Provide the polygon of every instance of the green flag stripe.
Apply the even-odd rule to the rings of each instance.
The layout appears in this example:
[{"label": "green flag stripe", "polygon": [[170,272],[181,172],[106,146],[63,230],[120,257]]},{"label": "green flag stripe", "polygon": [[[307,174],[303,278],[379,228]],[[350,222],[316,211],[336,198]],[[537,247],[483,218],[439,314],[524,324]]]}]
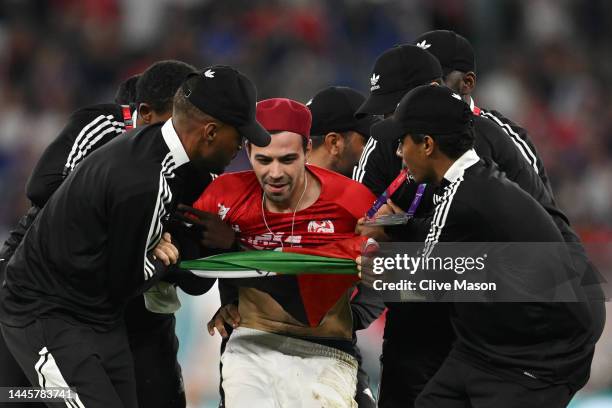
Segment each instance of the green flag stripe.
[{"label": "green flag stripe", "polygon": [[181,262],[180,268],[193,270],[212,271],[226,271],[251,270],[255,269],[283,274],[357,274],[356,263],[349,259],[335,258],[285,252],[271,251],[247,251],[222,254],[200,259]]}]

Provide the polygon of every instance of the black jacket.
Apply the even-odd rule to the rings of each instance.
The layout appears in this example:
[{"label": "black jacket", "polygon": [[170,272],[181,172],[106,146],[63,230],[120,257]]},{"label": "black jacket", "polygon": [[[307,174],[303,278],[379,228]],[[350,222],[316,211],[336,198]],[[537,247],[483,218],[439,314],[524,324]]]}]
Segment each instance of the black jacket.
[{"label": "black jacket", "polygon": [[[122,134],[133,125],[131,118],[126,118],[127,113],[130,117],[133,113],[128,106],[113,104],[97,104],[80,109],[73,113],[65,126],[55,139],[45,150],[30,176],[26,188],[26,194],[33,206],[21,219],[16,228],[11,231],[0,252],[0,257],[8,262],[41,209],[73,169],[88,156],[99,148]],[[132,333],[147,332],[157,327],[163,327],[159,324],[172,316],[148,312],[145,308],[142,296],[130,300],[130,304],[126,309],[126,320],[128,331]],[[184,196],[178,200],[190,206],[212,180],[212,174],[197,170],[188,163],[184,166],[190,171],[183,171],[186,187],[183,192]],[[182,278],[190,278],[184,275],[180,280],[183,288],[188,291],[195,288],[195,292],[200,293],[202,281],[185,283]],[[0,272],[0,282],[4,280],[4,274]]]},{"label": "black jacket", "polygon": [[[541,164],[541,160],[536,161],[536,165],[527,159],[523,151],[517,147],[517,142],[492,119],[481,116],[474,116],[475,149],[480,157],[489,159],[496,163],[509,179],[534,198],[550,214],[566,242],[580,243],[580,239],[570,226],[567,217],[558,207],[550,190],[545,184],[548,180],[544,170],[536,171],[537,163]],[[362,182],[376,194],[382,193],[395,177],[401,168],[401,159],[395,155],[398,143],[385,140],[375,140],[371,138],[365,149],[355,173],[357,180]],[[402,333],[412,320],[410,316],[402,316],[401,310],[409,311],[411,306],[406,304],[388,303],[389,310],[385,332],[386,337],[391,333]],[[394,201],[404,208],[408,206],[416,190],[416,183],[409,183],[393,196]],[[435,190],[432,186],[427,186],[426,193],[423,197],[420,210],[416,213],[416,217],[424,217],[431,213],[433,202],[433,194]],[[588,267],[583,273],[585,282],[593,284],[594,293],[590,297],[604,297],[596,283],[600,281],[595,270]],[[407,229],[400,229],[404,234],[392,234],[394,239],[400,241],[419,241],[424,238]],[[589,265],[584,249],[577,245],[574,254],[577,258],[576,264]],[[603,307],[597,306],[598,310],[603,314]]]},{"label": "black jacket", "polygon": [[552,193],[551,185],[542,160],[534,144],[531,140],[526,130],[511,120],[504,116],[499,112],[495,110],[480,109],[480,116],[491,120],[497,126],[504,131],[517,147],[523,157],[539,176],[543,183],[548,189]]},{"label": "black jacket", "polygon": [[0,320],[9,325],[24,326],[36,316],[51,315],[88,324],[103,329],[115,324],[121,319],[126,300],[143,291],[159,277],[150,253],[160,239],[163,228],[173,211],[178,198],[183,196],[188,184],[189,170],[183,148],[173,130],[171,122],[167,122],[163,133],[161,124],[147,127],[127,134],[100,148],[71,172],[41,211],[7,266],[5,284],[0,293]]},{"label": "black jacket", "polygon": [[61,184],[67,175],[86,157],[101,146],[125,132],[126,124],[123,114],[124,108],[130,107],[114,104],[98,104],[79,109],[71,115],[66,125],[51,144],[46,148],[29,177],[26,187],[26,195],[32,204],[32,208],[22,218],[15,229],[9,233],[9,237],[0,250],[0,258],[10,259],[23,237],[39,211]]},{"label": "black jacket", "polygon": [[[451,304],[451,321],[458,339],[455,347],[466,355],[500,366],[515,368],[520,376],[526,370],[530,379],[534,377],[557,383],[567,382],[576,387],[582,387],[588,378],[594,346],[601,333],[600,316],[594,315],[587,302],[489,303],[459,303]],[[436,193],[434,213],[428,228],[425,247],[429,254],[435,254],[437,244],[444,242],[511,242],[515,243],[544,242],[564,242],[562,235],[547,213],[533,198],[504,176],[490,160],[481,161],[472,149],[458,159],[446,175]],[[539,262],[537,270],[529,269],[535,275],[544,273]],[[577,286],[578,296],[584,299],[582,288]],[[497,273],[507,273],[507,268],[498,268]]]}]

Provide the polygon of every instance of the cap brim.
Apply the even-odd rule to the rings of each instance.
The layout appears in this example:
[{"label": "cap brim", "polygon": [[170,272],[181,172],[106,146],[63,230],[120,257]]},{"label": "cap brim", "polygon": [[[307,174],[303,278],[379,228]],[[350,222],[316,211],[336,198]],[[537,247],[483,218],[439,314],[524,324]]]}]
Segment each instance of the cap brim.
[{"label": "cap brim", "polygon": [[398,104],[402,98],[409,90],[399,90],[393,92],[382,94],[370,94],[368,97],[355,113],[355,118],[360,119],[367,115],[383,115],[394,112]]},{"label": "cap brim", "polygon": [[269,145],[271,138],[269,132],[264,128],[256,121],[254,121],[245,125],[236,127],[240,135],[244,137],[251,143],[259,147],[265,147]]},{"label": "cap brim", "polygon": [[374,124],[371,128],[371,135],[375,140],[384,141],[395,141],[400,139],[404,137],[406,133],[399,123],[392,118],[389,118]]}]

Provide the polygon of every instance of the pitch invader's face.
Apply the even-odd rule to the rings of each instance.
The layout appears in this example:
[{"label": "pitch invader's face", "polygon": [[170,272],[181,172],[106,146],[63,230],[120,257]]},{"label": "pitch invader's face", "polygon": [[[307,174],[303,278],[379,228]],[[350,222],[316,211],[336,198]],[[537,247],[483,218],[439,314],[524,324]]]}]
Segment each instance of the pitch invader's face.
[{"label": "pitch invader's face", "polygon": [[435,180],[435,173],[429,157],[427,146],[425,142],[417,144],[413,140],[408,134],[402,140],[397,151],[398,156],[402,158],[404,165],[417,183],[429,183]]},{"label": "pitch invader's face", "polygon": [[303,183],[305,172],[305,155],[302,136],[296,133],[283,131],[272,135],[270,144],[264,148],[250,145],[249,156],[253,169],[267,199],[277,204],[286,205],[290,204],[302,191],[296,191],[296,186]]}]

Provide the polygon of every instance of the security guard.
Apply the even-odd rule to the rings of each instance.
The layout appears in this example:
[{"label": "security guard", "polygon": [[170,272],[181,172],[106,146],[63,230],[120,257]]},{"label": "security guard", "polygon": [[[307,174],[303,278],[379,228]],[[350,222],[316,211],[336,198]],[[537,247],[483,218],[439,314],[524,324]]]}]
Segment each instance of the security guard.
[{"label": "security guard", "polygon": [[190,162],[196,167],[215,172],[222,170],[239,150],[243,136],[258,146],[269,143],[269,135],[255,120],[256,91],[249,79],[231,67],[213,66],[191,76],[176,93],[172,120],[131,133],[99,149],[72,171],[42,209],[7,266],[5,283],[0,291],[0,323],[7,345],[32,383],[44,387],[75,387],[78,393],[71,395],[72,405],[94,407],[137,406],[132,364],[123,319],[123,310],[128,299],[141,293],[160,279],[178,259],[177,249],[164,229],[184,186],[185,164]]},{"label": "security guard", "polygon": [[[154,63],[141,74],[130,77],[119,86],[114,103],[92,105],[78,110],[70,116],[67,124],[44,152],[28,180],[26,194],[32,203],[32,207],[12,232],[0,252],[6,263],[21,241],[25,233],[49,198],[78,164],[97,149],[133,128],[166,121],[172,115],[172,100],[177,90],[189,74],[196,71],[195,67],[180,61],[168,60]],[[179,408],[186,405],[180,366],[177,361],[178,341],[175,334],[175,320],[173,314],[154,313],[146,309],[143,296],[138,296],[130,301],[125,312],[126,326],[135,368],[135,375],[139,405],[150,407]],[[0,335],[0,386],[29,386],[29,382],[7,348],[4,340]],[[212,180],[210,173],[193,170],[185,173],[191,177],[187,184],[193,192],[185,191],[185,197],[179,200],[190,204]],[[31,403],[40,407],[41,403]]]},{"label": "security guard", "polygon": [[[595,343],[601,334],[601,317],[593,313],[587,302],[527,303],[452,303],[450,313],[453,330],[457,338],[447,358],[416,400],[415,406],[421,408],[474,407],[566,407],[574,394],[588,379]],[[437,244],[444,242],[565,242],[553,220],[541,205],[517,185],[509,180],[489,158],[481,159],[474,148],[475,140],[472,129],[473,116],[468,106],[448,88],[428,85],[416,88],[403,97],[393,116],[374,128],[388,140],[400,140],[403,161],[417,182],[426,182],[436,186],[433,216],[429,220],[425,243],[426,253],[432,254]],[[578,295],[584,300],[584,293]]]},{"label": "security guard", "polygon": [[[430,378],[438,369],[444,357],[450,349],[455,337],[447,317],[448,311],[443,304],[401,303],[389,303],[381,363],[382,369],[379,403],[380,408],[402,404],[409,406]],[[417,46],[403,45],[388,50],[377,59],[372,74],[370,96],[358,111],[357,115],[374,114],[391,115],[402,97],[416,86],[426,83],[442,83],[442,69],[438,60],[430,53]],[[567,218],[558,208],[551,193],[530,162],[525,159],[513,140],[493,121],[473,114],[476,153],[495,162],[507,176],[540,203],[553,218],[567,242],[575,243],[579,240],[570,227]],[[402,167],[401,161],[397,156],[397,140],[388,140],[380,128],[372,132],[372,137],[366,146],[355,175],[376,194],[380,194],[393,180]],[[415,194],[417,183],[410,183],[393,195],[393,201],[406,209]],[[428,215],[432,210],[434,189],[428,185],[416,217]],[[584,271],[585,279],[594,283],[592,297],[603,296],[591,270]],[[573,245],[579,264],[586,265],[584,253],[579,246]],[[593,303],[593,312],[603,315],[604,311],[602,301]],[[395,235],[394,240],[413,241],[419,237]],[[408,331],[406,327],[420,327],[419,332]],[[462,100],[461,95],[455,92],[455,99]]]}]

